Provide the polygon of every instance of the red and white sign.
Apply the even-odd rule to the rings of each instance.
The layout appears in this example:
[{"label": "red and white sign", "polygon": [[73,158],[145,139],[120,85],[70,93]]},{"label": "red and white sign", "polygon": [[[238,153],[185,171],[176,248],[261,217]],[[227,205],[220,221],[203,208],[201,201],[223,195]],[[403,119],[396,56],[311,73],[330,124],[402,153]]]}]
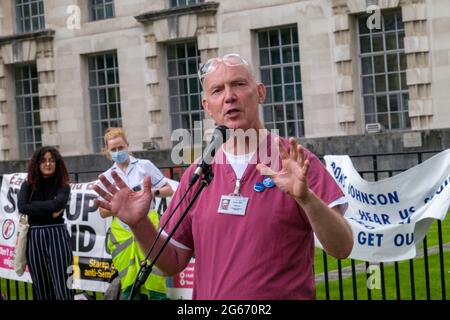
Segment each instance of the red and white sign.
[{"label": "red and white sign", "polygon": [[192,295],[194,280],[194,275],[195,259],[193,258],[185,269],[181,272],[175,276],[167,279],[167,295],[169,299],[176,300],[187,300],[192,299]]}]

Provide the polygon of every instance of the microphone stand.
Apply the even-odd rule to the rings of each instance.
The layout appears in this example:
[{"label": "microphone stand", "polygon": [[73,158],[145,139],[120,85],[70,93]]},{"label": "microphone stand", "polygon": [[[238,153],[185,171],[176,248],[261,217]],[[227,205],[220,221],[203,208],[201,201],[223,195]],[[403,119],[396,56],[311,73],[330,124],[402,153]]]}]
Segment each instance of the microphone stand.
[{"label": "microphone stand", "polygon": [[[181,224],[188,212],[205,187],[207,187],[211,182],[214,175],[209,164],[203,170],[203,174],[200,185],[198,189],[184,210],[180,218],[173,229],[168,236],[161,247],[156,254],[154,259],[151,260],[150,264],[147,263],[152,252],[161,233],[158,234],[153,244],[142,263],[137,277],[134,283],[128,300],[132,300],[139,291],[140,287],[144,284],[148,277],[151,273],[158,259],[169,242],[172,238],[178,228]],[[185,197],[183,196],[177,205],[174,210],[177,209],[181,202]],[[169,216],[165,227],[172,216],[175,211]],[[190,187],[186,192],[186,194],[190,189]],[[161,228],[162,233],[163,228]]]}]

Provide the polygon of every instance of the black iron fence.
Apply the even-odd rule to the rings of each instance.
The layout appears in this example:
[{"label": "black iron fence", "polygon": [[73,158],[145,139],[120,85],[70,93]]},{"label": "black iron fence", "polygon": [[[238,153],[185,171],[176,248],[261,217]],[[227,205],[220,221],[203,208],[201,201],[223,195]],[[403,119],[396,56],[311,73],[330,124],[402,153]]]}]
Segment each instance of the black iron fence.
[{"label": "black iron fence", "polygon": [[[437,244],[430,247],[425,236],[422,246],[422,253],[418,254],[419,257],[408,261],[395,262],[391,265],[380,263],[373,266],[367,262],[349,259],[343,260],[337,260],[318,250],[315,267],[317,295],[318,299],[332,300],[336,299],[340,300],[349,299],[354,300],[371,299],[406,299],[410,300],[423,299],[429,300],[434,299],[446,300],[450,284],[447,283],[450,277],[450,256],[445,259],[447,250],[450,246],[444,243],[444,235],[448,236],[450,229],[444,228],[442,221],[437,221],[435,229]],[[362,177],[367,180],[375,181],[395,175],[424,161],[440,151],[426,151],[424,152],[411,152],[361,155],[351,156],[352,160]],[[27,300],[32,298],[31,284],[0,278],[0,288],[4,299],[11,300]],[[185,167],[161,168],[166,176],[176,180],[180,179]],[[82,177],[96,177],[100,172],[87,171],[71,173],[73,182],[86,182]],[[89,297],[93,299],[102,299],[102,293],[88,292]],[[446,218],[445,223],[450,218]],[[319,260],[322,264],[318,265]]]},{"label": "black iron fence", "polygon": [[[437,245],[428,245],[427,235],[422,242],[422,252],[418,252],[417,257],[408,261],[396,262],[392,264],[379,263],[374,265],[366,262],[349,259],[344,261],[349,265],[345,268],[341,260],[333,261],[338,267],[334,269],[329,267],[332,258],[322,251],[323,272],[316,276],[317,294],[327,300],[335,299],[339,300],[348,299],[356,300],[361,299],[379,299],[383,300],[390,299],[426,300],[439,299],[445,300],[449,292],[450,264],[449,260],[450,255],[445,259],[446,253],[450,248],[448,244],[444,243],[444,235],[450,242],[448,223],[450,217],[444,220],[445,234],[443,230],[443,222],[437,220],[434,225],[437,241]],[[397,174],[423,162],[441,151],[428,151],[424,152],[415,152],[380,154],[351,156],[353,162],[361,162],[361,166],[369,166],[358,171],[363,178],[367,180],[377,181]],[[379,284],[371,287],[372,278],[379,278]],[[361,281],[362,274],[365,281]],[[389,270],[389,280],[387,269]]]}]

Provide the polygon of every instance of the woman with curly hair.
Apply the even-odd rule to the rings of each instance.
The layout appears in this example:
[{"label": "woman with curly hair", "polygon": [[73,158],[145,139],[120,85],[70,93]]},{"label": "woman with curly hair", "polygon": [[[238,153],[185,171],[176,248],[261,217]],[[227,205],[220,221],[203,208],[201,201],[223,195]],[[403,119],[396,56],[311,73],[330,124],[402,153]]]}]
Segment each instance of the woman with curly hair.
[{"label": "woman with curly hair", "polygon": [[69,175],[63,160],[57,149],[48,145],[35,151],[29,163],[27,179],[22,185],[18,197],[18,208],[20,213],[28,215],[30,227],[28,235],[27,254],[27,261],[33,284],[33,295],[35,300],[74,300],[74,291],[69,288],[67,284],[70,275],[69,268],[73,263],[73,256],[70,241],[70,236],[64,221],[63,212],[69,199],[70,194]]}]

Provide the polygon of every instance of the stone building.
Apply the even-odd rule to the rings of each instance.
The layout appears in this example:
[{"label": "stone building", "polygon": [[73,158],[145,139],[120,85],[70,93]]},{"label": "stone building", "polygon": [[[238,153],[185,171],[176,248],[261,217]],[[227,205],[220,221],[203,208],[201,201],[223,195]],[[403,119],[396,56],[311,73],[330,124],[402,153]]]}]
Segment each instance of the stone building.
[{"label": "stone building", "polygon": [[[122,125],[128,133],[132,150],[138,151],[147,146],[165,149],[172,148],[171,133],[178,128],[196,131],[195,122],[205,119],[201,107],[201,87],[197,78],[198,65],[209,58],[230,53],[238,53],[250,62],[258,79],[268,86],[268,96],[261,108],[261,115],[268,128],[278,128],[282,135],[310,138],[363,135],[381,131],[410,136],[413,147],[419,138],[413,133],[448,128],[450,123],[450,31],[450,0],[219,0],[213,1],[191,0],[1,0],[0,5],[0,161],[26,159],[38,145],[57,145],[64,156],[82,156],[101,152],[103,131],[109,126]],[[211,120],[206,120],[204,128],[212,127]]]}]

